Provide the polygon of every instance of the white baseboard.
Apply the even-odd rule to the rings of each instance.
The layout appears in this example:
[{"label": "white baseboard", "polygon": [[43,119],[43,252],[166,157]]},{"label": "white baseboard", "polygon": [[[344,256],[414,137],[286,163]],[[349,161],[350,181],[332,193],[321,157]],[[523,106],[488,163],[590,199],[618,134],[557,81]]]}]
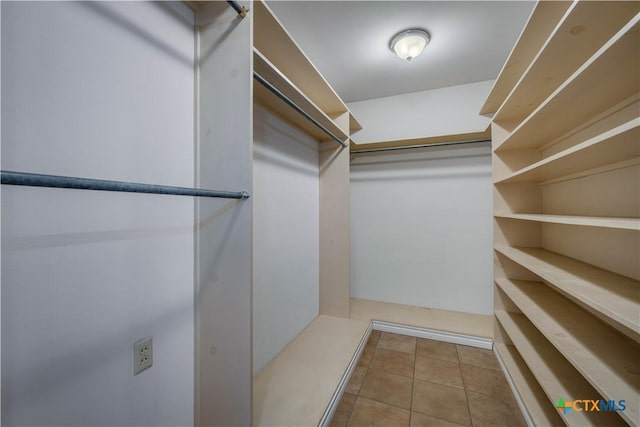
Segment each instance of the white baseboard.
[{"label": "white baseboard", "polygon": [[494,347],[494,352],[495,356],[508,383],[511,389],[513,395],[526,423],[527,423],[528,427],[536,427],[527,409],[525,404],[516,387],[514,382],[511,377],[501,356],[498,351]]},{"label": "white baseboard", "polygon": [[492,349],[493,345],[492,339],[480,337],[443,331],[402,325],[388,322],[373,320],[372,322],[374,330],[377,330],[416,337],[469,346],[487,349]]},{"label": "white baseboard", "polygon": [[342,377],[336,390],[332,396],[328,406],[320,420],[317,426],[324,427],[328,427],[340,402],[346,388],[348,384],[370,336],[372,329],[372,324],[370,323],[353,356],[350,361],[346,370]]}]

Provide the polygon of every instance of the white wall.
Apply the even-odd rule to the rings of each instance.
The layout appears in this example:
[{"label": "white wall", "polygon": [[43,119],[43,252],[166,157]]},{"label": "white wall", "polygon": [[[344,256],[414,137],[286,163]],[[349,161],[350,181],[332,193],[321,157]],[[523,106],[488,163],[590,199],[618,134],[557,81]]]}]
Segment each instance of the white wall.
[{"label": "white wall", "polygon": [[452,135],[485,131],[490,123],[490,119],[478,114],[493,84],[493,80],[481,82],[368,100],[348,104],[348,107],[364,128],[353,137],[357,144],[403,139],[419,138],[430,136]]},{"label": "white wall", "polygon": [[[1,282],[2,275],[1,250],[0,251],[0,380],[2,375],[2,307],[1,300],[2,302],[1,289],[2,289]],[[2,25],[2,6],[0,3],[0,41],[1,43]],[[0,111],[0,149],[2,146],[2,121],[1,119],[2,115]],[[0,48],[0,82],[2,79],[2,64],[1,45]],[[2,241],[1,212],[0,208],[0,243]],[[2,408],[0,403],[0,425],[2,425]],[[2,192],[0,187],[0,207],[2,206]],[[0,385],[0,402],[2,402],[2,388]],[[1,148],[0,151],[0,166],[2,163],[2,159]],[[2,99],[2,95],[1,84],[0,85],[0,100]]]},{"label": "white wall", "polygon": [[[196,426],[247,426],[251,424],[252,390],[251,310],[252,302],[252,198],[245,200],[210,198],[196,198]],[[198,98],[197,127],[196,182],[199,187],[252,193],[252,80],[252,14],[242,20],[225,1],[203,2],[196,15],[198,60],[197,89]]]},{"label": "white wall", "polygon": [[253,172],[254,234],[253,334],[254,348],[254,373],[258,372],[318,315],[319,302],[319,183],[318,144],[309,136],[284,122],[257,104],[254,108],[254,168]]},{"label": "white wall", "polygon": [[352,156],[351,174],[351,297],[433,308],[482,314],[492,314],[492,193],[490,148],[488,143]]},{"label": "white wall", "polygon": [[[2,186],[2,425],[166,425],[193,425],[194,293],[194,199],[184,197]],[[83,3],[40,2],[2,2],[2,169],[192,187],[194,182],[194,38],[191,13],[181,5],[135,2]],[[133,376],[133,342],[147,336],[154,336],[154,367]]]}]

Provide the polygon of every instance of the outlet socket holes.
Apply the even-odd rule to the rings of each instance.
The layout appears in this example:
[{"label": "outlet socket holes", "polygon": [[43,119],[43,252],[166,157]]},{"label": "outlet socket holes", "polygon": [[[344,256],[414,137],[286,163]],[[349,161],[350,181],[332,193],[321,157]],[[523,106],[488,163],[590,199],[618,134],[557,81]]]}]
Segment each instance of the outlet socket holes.
[{"label": "outlet socket holes", "polygon": [[147,337],[133,344],[134,350],[133,354],[134,358],[134,376],[141,372],[151,367],[153,363],[153,356],[152,337]]}]

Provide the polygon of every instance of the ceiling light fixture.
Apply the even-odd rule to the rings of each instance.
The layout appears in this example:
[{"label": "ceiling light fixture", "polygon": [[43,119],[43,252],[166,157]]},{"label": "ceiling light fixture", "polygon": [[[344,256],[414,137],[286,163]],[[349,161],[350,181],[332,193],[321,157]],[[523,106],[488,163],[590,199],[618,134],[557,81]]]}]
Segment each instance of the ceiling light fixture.
[{"label": "ceiling light fixture", "polygon": [[410,61],[417,56],[421,54],[423,50],[430,40],[430,35],[426,30],[420,29],[409,29],[400,32],[393,36],[389,44],[389,48],[399,57],[408,61]]}]

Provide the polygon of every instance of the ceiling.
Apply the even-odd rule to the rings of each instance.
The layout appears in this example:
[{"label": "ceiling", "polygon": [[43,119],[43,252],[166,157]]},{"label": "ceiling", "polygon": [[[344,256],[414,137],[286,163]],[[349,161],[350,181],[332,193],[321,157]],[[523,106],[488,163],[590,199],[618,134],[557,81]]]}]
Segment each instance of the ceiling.
[{"label": "ceiling", "polygon": [[[352,102],[394,95],[495,79],[526,22],[535,2],[529,1],[441,1],[267,1],[270,7],[296,41],[345,102]],[[422,55],[409,62],[399,59],[388,47],[389,40],[399,31],[416,27],[425,28],[431,33],[431,41]]]}]

